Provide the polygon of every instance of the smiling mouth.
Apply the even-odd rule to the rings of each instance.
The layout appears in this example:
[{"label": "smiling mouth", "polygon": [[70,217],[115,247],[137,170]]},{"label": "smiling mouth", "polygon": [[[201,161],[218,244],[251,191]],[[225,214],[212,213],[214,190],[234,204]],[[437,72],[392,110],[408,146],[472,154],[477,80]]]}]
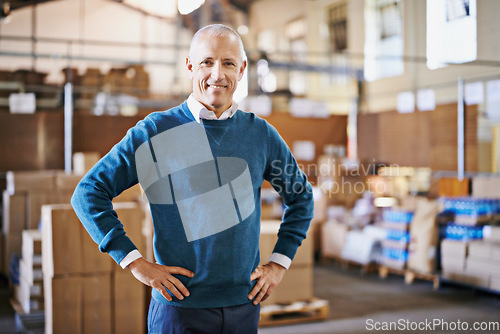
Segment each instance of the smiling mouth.
[{"label": "smiling mouth", "polygon": [[208,87],[211,87],[217,89],[227,88],[227,86],[225,85],[213,85],[207,84]]}]

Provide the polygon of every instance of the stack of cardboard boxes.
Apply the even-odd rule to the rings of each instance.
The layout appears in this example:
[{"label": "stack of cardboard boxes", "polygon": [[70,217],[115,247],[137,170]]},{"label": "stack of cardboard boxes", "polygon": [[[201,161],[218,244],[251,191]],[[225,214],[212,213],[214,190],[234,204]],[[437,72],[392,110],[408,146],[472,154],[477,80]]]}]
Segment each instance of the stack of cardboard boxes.
[{"label": "stack of cardboard boxes", "polygon": [[[129,271],[124,271],[106,254],[99,253],[97,245],[92,241],[69,204],[58,204],[42,206],[42,265],[45,296],[45,317],[46,333],[66,333],[69,327],[73,333],[144,333],[145,317],[146,287],[132,276]],[[142,232],[143,211],[137,203],[121,203],[114,207],[130,238],[140,250],[145,244]]]},{"label": "stack of cardboard boxes", "polygon": [[[67,332],[67,328],[75,328],[75,332],[95,333],[100,332],[113,333],[139,333],[144,331],[146,288],[129,273],[115,264],[107,254],[101,254],[75,215],[69,203],[75,188],[82,176],[100,158],[93,153],[87,154],[74,154],[75,173],[67,174],[60,170],[7,172],[7,188],[3,194],[3,218],[1,259],[3,272],[8,275],[16,298],[25,313],[47,312],[48,333]],[[136,185],[121,194],[113,200],[114,207],[129,236],[146,258],[152,259],[152,223],[147,211],[147,204],[142,201],[140,186]],[[109,306],[107,311],[97,307],[101,303]],[[54,312],[54,310],[67,310],[67,313]],[[64,327],[68,322],[76,326]],[[117,306],[127,305],[126,309]],[[102,315],[93,311],[98,310]]]},{"label": "stack of cardboard boxes", "polygon": [[40,207],[44,204],[55,203],[56,199],[56,192],[54,179],[55,171],[44,171],[42,172],[7,172],[7,188],[3,193],[3,206],[4,210],[3,217],[3,236],[4,240],[3,265],[3,271],[7,274],[11,274],[12,263],[16,257],[21,257],[22,243],[22,230],[37,229],[40,221]]},{"label": "stack of cardboard boxes", "polygon": [[[313,239],[309,237],[303,240],[303,244],[299,247],[290,267],[286,272],[282,281],[275,289],[270,296],[262,305],[282,304],[291,303],[297,301],[304,301],[313,298]],[[261,224],[260,249],[261,264],[267,263],[269,257],[273,252],[274,247],[277,241],[277,236],[281,222],[277,220],[263,220]]]},{"label": "stack of cardboard boxes", "polygon": [[484,229],[491,232],[485,234],[485,239],[481,240],[462,240],[444,239],[441,243],[441,257],[442,277],[450,280],[465,283],[484,288],[500,291],[500,227],[496,226],[488,226]]}]

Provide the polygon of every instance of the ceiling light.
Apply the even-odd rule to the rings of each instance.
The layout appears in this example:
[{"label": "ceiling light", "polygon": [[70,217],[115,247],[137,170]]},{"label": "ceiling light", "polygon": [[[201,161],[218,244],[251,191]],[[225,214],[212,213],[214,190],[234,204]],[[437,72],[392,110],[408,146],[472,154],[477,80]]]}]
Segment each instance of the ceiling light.
[{"label": "ceiling light", "polygon": [[181,15],[186,15],[192,12],[197,9],[202,5],[204,4],[205,0],[178,0],[178,10]]}]

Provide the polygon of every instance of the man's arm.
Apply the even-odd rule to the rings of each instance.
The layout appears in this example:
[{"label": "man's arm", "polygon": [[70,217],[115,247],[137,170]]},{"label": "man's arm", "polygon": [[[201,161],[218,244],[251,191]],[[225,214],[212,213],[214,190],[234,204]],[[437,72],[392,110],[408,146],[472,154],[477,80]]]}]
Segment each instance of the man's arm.
[{"label": "man's arm", "polygon": [[190,294],[183,285],[170,274],[181,274],[191,277],[192,273],[185,269],[174,267],[169,267],[151,263],[142,258],[136,247],[126,234],[115,210],[113,210],[112,199],[138,182],[135,161],[135,147],[149,138],[145,120],[128,131],[126,136],[82,178],[71,199],[71,203],[78,217],[92,238],[99,246],[100,252],[108,252],[113,259],[124,268],[128,266],[137,279],[146,284],[158,289],[167,299],[171,297],[165,289],[165,286],[178,298],[183,296],[178,295],[180,290],[184,295]]}]

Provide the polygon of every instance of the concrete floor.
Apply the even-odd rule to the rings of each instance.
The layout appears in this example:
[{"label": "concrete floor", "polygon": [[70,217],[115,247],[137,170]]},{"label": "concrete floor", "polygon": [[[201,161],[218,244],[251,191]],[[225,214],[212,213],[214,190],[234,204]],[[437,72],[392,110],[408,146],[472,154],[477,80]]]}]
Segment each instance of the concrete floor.
[{"label": "concrete floor", "polygon": [[[268,327],[260,330],[258,334],[295,334],[340,333],[344,334],[371,333],[500,333],[500,295],[474,290],[469,287],[461,287],[449,284],[443,284],[437,291],[433,291],[431,282],[415,280],[413,284],[405,285],[403,277],[390,275],[387,279],[382,279],[375,273],[362,275],[360,268],[341,269],[333,264],[315,266],[315,296],[320,298],[329,300],[331,309],[330,318],[326,321],[292,326]],[[401,322],[404,326],[409,320],[406,330],[375,330],[377,322],[380,326],[389,322]],[[494,322],[495,330],[471,330],[475,322]],[[448,330],[443,326],[437,325],[433,328],[428,326],[435,321],[448,322]],[[456,326],[457,321],[461,321],[460,326],[469,326],[469,330],[449,330]],[[420,330],[409,326],[424,326],[427,320],[428,325]]]},{"label": "concrete floor", "polygon": [[[383,280],[376,273],[362,274],[359,268],[342,269],[334,264],[321,264],[315,266],[315,297],[329,300],[331,309],[330,318],[325,321],[298,325],[262,328],[258,334],[293,334],[340,333],[344,334],[367,333],[500,333],[500,329],[472,331],[473,322],[494,322],[500,327],[500,296],[471,289],[448,284],[442,285],[439,290],[433,291],[431,282],[417,280],[411,285],[406,285],[402,277],[392,275]],[[15,334],[15,314],[8,302],[9,295],[4,281],[0,283],[0,334]],[[425,321],[432,323],[434,321],[448,322],[448,326],[454,326],[459,320],[462,326],[469,326],[469,330],[447,330],[440,326],[421,330],[409,328],[405,330],[375,330],[373,325],[399,321],[403,322],[410,321],[413,326],[425,325]],[[300,289],[300,281],[296,284]],[[366,328],[372,323],[372,328]]]}]

